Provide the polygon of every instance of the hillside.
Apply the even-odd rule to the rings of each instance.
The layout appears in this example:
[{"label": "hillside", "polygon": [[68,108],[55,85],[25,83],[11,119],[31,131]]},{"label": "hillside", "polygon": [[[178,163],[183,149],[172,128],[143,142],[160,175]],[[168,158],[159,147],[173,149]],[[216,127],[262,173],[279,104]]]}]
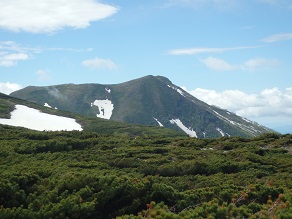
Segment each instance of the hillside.
[{"label": "hillside", "polygon": [[169,79],[159,76],[153,76],[149,75],[144,77],[123,83],[111,85],[91,84],[79,84],[81,85],[69,84],[59,85],[44,87],[36,87],[30,86],[15,92],[11,94],[11,96],[37,103],[41,105],[88,116],[97,117],[134,124],[148,125],[153,126],[161,126],[187,133],[189,136],[202,138],[209,137],[236,136],[256,136],[264,133],[273,131],[256,123],[240,117],[231,112],[207,104],[199,100],[188,93],[181,88],[173,84]]},{"label": "hillside", "polygon": [[0,125],[7,125],[24,127],[35,130],[46,130],[50,131],[65,130],[79,130],[95,132],[102,134],[123,134],[128,136],[147,135],[177,136],[181,136],[184,134],[162,127],[153,127],[130,124],[120,122],[110,121],[104,119],[75,114],[75,113],[58,110],[43,106],[30,102],[9,96],[0,93]]},{"label": "hillside", "polygon": [[292,215],[292,158],[291,153],[292,135],[267,134],[255,138],[225,137],[217,139],[201,139],[185,137],[174,138],[158,136],[149,136],[130,138],[124,135],[104,135],[96,133],[74,131],[70,132],[40,132],[5,126],[0,126],[0,219],[21,218],[72,218],[81,219],[85,218],[100,219],[185,218],[274,218],[289,219]]}]

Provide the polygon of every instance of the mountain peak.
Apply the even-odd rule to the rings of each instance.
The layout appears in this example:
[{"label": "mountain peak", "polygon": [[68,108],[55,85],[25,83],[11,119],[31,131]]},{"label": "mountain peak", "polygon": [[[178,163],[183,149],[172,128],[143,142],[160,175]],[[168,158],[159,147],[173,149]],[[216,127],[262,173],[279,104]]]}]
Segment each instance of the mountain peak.
[{"label": "mountain peak", "polygon": [[159,76],[156,76],[156,78],[163,82],[167,84],[172,84],[172,83],[167,77],[161,76],[157,75]]},{"label": "mountain peak", "polygon": [[[148,75],[147,76],[119,84],[107,85],[97,84],[69,85],[64,85],[52,86],[50,90],[46,87],[28,87],[11,94],[12,96],[20,98],[43,105],[48,105],[54,108],[94,117],[106,118],[112,120],[145,125],[158,126],[162,126],[187,133],[200,138],[209,137],[232,136],[256,136],[265,132],[271,132],[271,130],[231,113],[226,110],[211,106],[199,100],[171,82],[167,77]],[[56,98],[60,96],[64,98]]]}]

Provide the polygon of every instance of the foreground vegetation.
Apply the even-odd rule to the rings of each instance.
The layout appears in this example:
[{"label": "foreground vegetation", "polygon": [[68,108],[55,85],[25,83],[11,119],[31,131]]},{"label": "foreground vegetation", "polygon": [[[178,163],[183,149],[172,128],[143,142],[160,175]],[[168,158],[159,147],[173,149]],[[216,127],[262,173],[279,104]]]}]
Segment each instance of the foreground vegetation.
[{"label": "foreground vegetation", "polygon": [[237,137],[214,139],[198,139],[185,137],[139,136],[99,134],[91,132],[39,132],[5,126],[0,126],[0,218],[95,218],[99,219],[116,218],[122,219],[137,218],[288,218],[292,218],[292,135],[267,134],[250,139]]}]

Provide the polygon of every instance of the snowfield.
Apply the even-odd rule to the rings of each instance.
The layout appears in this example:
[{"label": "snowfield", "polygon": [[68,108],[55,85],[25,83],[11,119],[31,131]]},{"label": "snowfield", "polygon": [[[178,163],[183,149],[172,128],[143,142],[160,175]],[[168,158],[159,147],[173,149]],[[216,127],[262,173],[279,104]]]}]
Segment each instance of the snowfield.
[{"label": "snowfield", "polygon": [[0,119],[0,124],[23,127],[35,130],[41,131],[45,130],[50,131],[59,131],[64,130],[69,131],[76,130],[81,131],[82,129],[81,125],[77,123],[75,119],[64,117],[49,114],[41,112],[38,110],[22,105],[16,105],[15,110],[11,112],[11,118],[9,119]]},{"label": "snowfield", "polygon": [[173,119],[169,121],[173,124],[175,124],[180,128],[187,134],[191,137],[196,137],[197,139],[197,135],[195,131],[188,128],[179,120],[181,119]]},{"label": "snowfield", "polygon": [[114,107],[114,106],[111,101],[112,100],[105,99],[107,100],[96,100],[92,103],[91,104],[92,107],[93,105],[98,107],[100,112],[100,113],[96,115],[97,117],[107,119],[109,120],[111,118]]},{"label": "snowfield", "polygon": [[153,117],[155,121],[159,124],[160,127],[163,127],[163,124],[162,123],[158,121],[159,120]]}]

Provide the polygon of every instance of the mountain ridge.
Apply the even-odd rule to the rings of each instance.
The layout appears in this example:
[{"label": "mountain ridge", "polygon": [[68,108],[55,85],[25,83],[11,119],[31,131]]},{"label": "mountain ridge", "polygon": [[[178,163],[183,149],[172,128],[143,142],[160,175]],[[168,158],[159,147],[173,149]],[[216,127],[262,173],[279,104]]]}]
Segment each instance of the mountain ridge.
[{"label": "mountain ridge", "polygon": [[162,126],[179,131],[183,131],[194,137],[205,138],[203,137],[241,136],[245,137],[256,136],[266,132],[274,131],[249,120],[240,117],[229,111],[213,106],[211,106],[193,96],[178,86],[172,83],[167,77],[149,75],[118,84],[70,84],[56,85],[41,87],[30,86],[9,94],[13,96],[43,105],[46,104],[54,108],[94,117],[106,118],[111,120],[143,125],[158,126]]}]

